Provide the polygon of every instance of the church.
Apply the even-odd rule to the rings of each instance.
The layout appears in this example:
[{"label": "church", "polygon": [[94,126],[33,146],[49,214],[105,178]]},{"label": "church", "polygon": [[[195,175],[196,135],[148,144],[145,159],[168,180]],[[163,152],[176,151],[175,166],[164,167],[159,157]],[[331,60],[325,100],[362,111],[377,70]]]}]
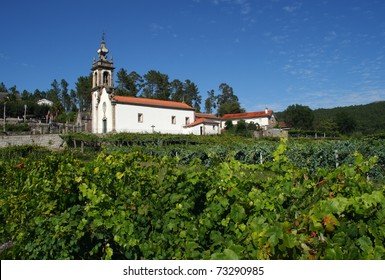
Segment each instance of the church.
[{"label": "church", "polygon": [[100,48],[97,51],[99,59],[93,63],[91,70],[93,75],[92,86],[92,110],[91,114],[92,122],[92,132],[98,134],[122,132],[139,133],[189,134],[201,135],[216,134],[220,134],[220,120],[213,115],[196,113],[194,108],[182,102],[144,98],[128,96],[118,96],[114,94],[114,83],[113,81],[114,69],[112,58],[108,59],[107,55],[109,51],[106,46],[105,41],[103,36]]}]

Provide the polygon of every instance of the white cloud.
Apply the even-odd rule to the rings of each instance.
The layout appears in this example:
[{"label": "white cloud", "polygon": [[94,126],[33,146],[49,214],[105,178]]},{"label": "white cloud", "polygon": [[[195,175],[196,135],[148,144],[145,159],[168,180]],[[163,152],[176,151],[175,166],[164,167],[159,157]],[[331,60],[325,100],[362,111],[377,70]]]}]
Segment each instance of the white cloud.
[{"label": "white cloud", "polygon": [[289,13],[293,13],[300,9],[302,5],[301,3],[297,2],[293,3],[292,5],[288,5],[283,7],[283,10]]},{"label": "white cloud", "polygon": [[243,15],[247,15],[251,13],[252,9],[250,0],[211,0],[211,3],[215,5],[220,5],[221,3],[225,3],[232,6],[236,6],[236,7],[240,8],[240,13]]},{"label": "white cloud", "polygon": [[382,101],[385,100],[385,89],[374,89],[370,90],[357,91],[347,90],[324,90],[311,92],[307,92],[302,94],[298,94],[296,99],[292,99],[290,104],[294,104],[299,103],[306,105],[313,109],[324,108],[331,108],[347,106],[356,105],[366,104],[378,101]]},{"label": "white cloud", "polygon": [[328,34],[324,36],[324,40],[328,42],[333,41],[335,38],[336,40],[337,34],[335,31],[331,31],[327,33]]}]

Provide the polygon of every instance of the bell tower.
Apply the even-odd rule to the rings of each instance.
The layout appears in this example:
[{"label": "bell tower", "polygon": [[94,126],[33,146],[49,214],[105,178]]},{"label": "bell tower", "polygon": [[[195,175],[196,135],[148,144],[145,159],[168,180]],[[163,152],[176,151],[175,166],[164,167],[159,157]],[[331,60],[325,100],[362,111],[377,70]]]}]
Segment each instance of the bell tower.
[{"label": "bell tower", "polygon": [[108,59],[107,54],[110,52],[106,46],[103,34],[100,48],[97,51],[99,59],[96,62],[95,58],[91,68],[92,74],[92,113],[91,111],[92,118],[92,133],[104,133],[115,132],[115,106],[116,104],[113,98],[114,94],[114,84],[113,79],[114,69],[112,57]]},{"label": "bell tower", "polygon": [[113,88],[114,84],[113,83],[113,73],[114,69],[112,56],[108,62],[107,53],[108,55],[109,51],[105,45],[104,34],[103,34],[100,48],[97,51],[99,58],[99,60],[94,62],[91,69],[93,74],[93,82],[92,87],[95,88],[100,87]]}]

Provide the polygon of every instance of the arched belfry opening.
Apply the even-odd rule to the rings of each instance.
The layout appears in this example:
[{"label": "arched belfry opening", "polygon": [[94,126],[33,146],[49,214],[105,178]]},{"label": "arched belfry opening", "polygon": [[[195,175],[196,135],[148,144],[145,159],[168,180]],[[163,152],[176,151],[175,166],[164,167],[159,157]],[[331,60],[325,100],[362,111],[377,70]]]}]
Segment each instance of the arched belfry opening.
[{"label": "arched belfry opening", "polygon": [[109,50],[106,46],[106,44],[104,38],[104,34],[103,34],[100,48],[97,51],[99,59],[93,63],[92,67],[93,75],[93,87],[108,87],[113,88],[113,74],[114,68],[113,64],[112,57],[110,58],[107,56],[109,52]]},{"label": "arched belfry opening", "polygon": [[98,79],[97,72],[94,72],[93,81],[93,87],[94,87],[98,86]]},{"label": "arched belfry opening", "polygon": [[110,81],[109,72],[105,71],[104,73],[103,71],[103,85],[111,86],[110,83]]}]

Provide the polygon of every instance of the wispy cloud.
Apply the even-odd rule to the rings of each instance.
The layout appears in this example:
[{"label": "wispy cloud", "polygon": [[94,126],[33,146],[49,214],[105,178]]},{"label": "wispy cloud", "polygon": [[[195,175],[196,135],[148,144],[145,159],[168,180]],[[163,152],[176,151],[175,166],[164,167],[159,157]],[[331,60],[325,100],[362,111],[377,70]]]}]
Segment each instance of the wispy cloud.
[{"label": "wispy cloud", "polygon": [[385,100],[385,88],[383,89],[376,89],[360,91],[346,90],[328,90],[316,92],[310,92],[304,95],[303,100],[310,106],[314,109],[321,108],[331,108],[339,106],[346,106],[355,105],[366,104],[378,101],[382,101]]},{"label": "wispy cloud", "polygon": [[298,2],[294,2],[292,5],[288,5],[283,7],[283,10],[291,14],[292,13],[296,12],[297,11],[301,8],[302,4],[303,3]]},{"label": "wispy cloud", "polygon": [[9,58],[9,56],[7,54],[0,52],[0,59],[3,60],[8,60]]},{"label": "wispy cloud", "polygon": [[324,40],[328,42],[333,41],[335,38],[336,40],[337,34],[335,31],[331,31],[329,32],[324,36]]},{"label": "wispy cloud", "polygon": [[239,9],[240,14],[245,15],[251,14],[252,8],[250,0],[213,0],[211,1],[214,5],[227,4],[236,7]]},{"label": "wispy cloud", "polygon": [[28,63],[24,62],[19,62],[15,63],[15,64],[24,68],[34,68],[37,67],[33,64]]},{"label": "wispy cloud", "polygon": [[153,23],[149,25],[149,30],[153,37],[157,37],[163,35],[172,36],[170,37],[177,38],[178,36],[178,35],[174,30],[173,26],[171,25],[162,25],[158,23]]}]

